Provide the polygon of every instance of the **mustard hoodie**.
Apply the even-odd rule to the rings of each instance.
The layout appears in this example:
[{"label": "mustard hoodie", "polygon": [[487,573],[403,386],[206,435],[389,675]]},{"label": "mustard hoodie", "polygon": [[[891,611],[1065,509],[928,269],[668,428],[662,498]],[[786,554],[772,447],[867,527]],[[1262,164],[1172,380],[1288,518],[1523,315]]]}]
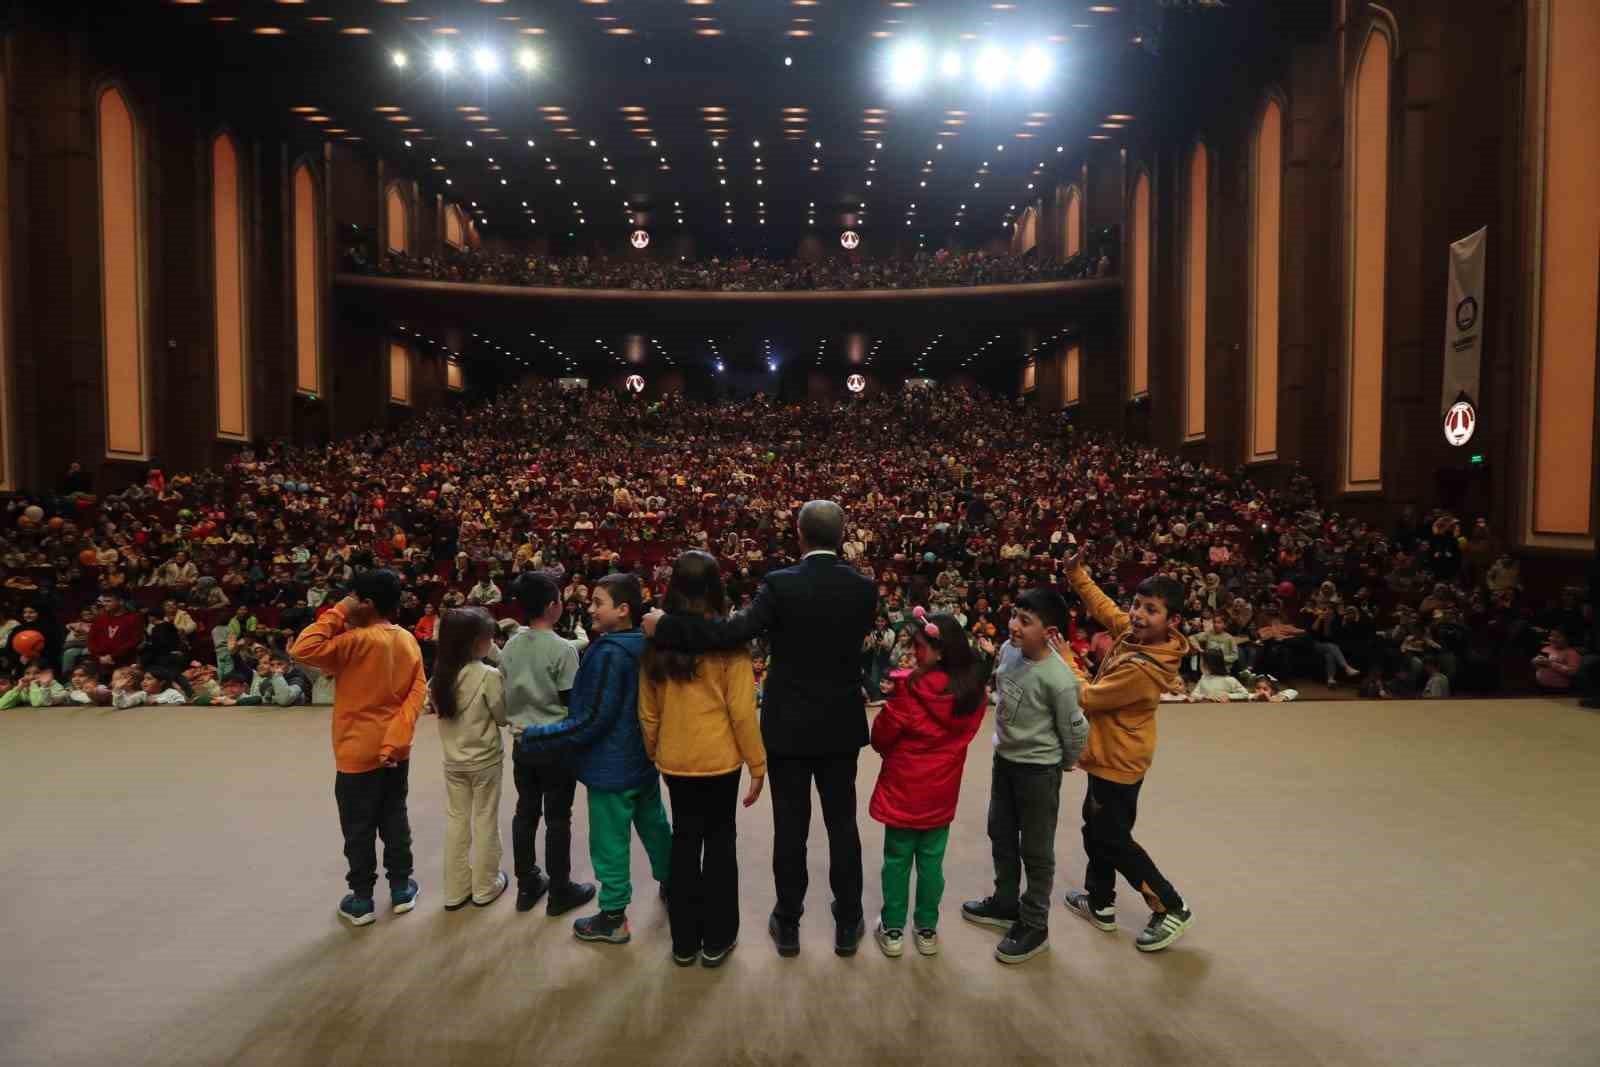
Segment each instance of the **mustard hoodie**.
[{"label": "mustard hoodie", "polygon": [[1128,615],[1100,590],[1082,567],[1068,572],[1069,585],[1083,602],[1088,613],[1109,632],[1114,642],[1092,679],[1083,676],[1078,698],[1090,725],[1089,741],[1077,765],[1088,774],[1122,784],[1134,784],[1144,777],[1152,762],[1157,740],[1156,713],[1162,693],[1169,688],[1182,660],[1191,650],[1187,637],[1173,629],[1161,643],[1147,645],[1132,642]]}]

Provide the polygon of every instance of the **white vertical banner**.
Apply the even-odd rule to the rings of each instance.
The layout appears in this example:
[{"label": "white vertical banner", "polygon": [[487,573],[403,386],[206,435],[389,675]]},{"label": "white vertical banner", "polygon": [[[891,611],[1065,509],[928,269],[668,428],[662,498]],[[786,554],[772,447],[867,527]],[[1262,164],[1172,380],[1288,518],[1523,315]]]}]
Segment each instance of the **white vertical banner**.
[{"label": "white vertical banner", "polygon": [[1485,227],[1449,245],[1446,327],[1440,414],[1446,413],[1463,393],[1475,406],[1479,401],[1479,386],[1484,313],[1483,302],[1487,227]]}]

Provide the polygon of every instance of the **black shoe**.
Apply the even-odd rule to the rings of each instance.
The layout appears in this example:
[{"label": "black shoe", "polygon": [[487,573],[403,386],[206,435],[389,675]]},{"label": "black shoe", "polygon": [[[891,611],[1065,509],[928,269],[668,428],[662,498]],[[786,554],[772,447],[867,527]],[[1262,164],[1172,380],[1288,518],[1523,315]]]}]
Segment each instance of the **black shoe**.
[{"label": "black shoe", "polygon": [[776,945],[778,953],[781,957],[789,958],[797,956],[800,951],[797,922],[785,922],[774,913],[769,919],[769,933]]},{"label": "black shoe", "polygon": [[1001,929],[1010,929],[1018,920],[1019,916],[1015,906],[1008,908],[1001,907],[992,895],[979,900],[963,902],[961,909],[963,918],[976,924]]},{"label": "black shoe", "polygon": [[542,874],[537,876],[536,880],[526,885],[519,884],[518,894],[516,899],[515,910],[520,913],[531,911],[550,888],[550,880]]},{"label": "black shoe", "polygon": [[836,925],[835,952],[838,957],[849,957],[855,954],[865,934],[864,918],[858,918],[854,922]]},{"label": "black shoe", "polygon": [[720,950],[701,949],[701,965],[706,968],[716,968],[721,966],[737,945],[737,940]]},{"label": "black shoe", "polygon": [[624,910],[617,911],[601,911],[594,915],[578,919],[574,925],[574,933],[577,938],[584,941],[626,944],[631,938],[630,928]]},{"label": "black shoe", "polygon": [[672,956],[674,964],[680,967],[691,967],[700,957],[700,950],[694,950],[683,953],[674,950]]},{"label": "black shoe", "polygon": [[553,917],[561,915],[587,903],[595,897],[597,891],[595,885],[590,883],[570,883],[566,886],[551,889],[547,906],[547,915]]},{"label": "black shoe", "polygon": [[997,947],[995,955],[1000,962],[1008,964],[1020,964],[1049,949],[1048,934],[1045,928],[1028,926],[1019,921],[1012,925]]}]

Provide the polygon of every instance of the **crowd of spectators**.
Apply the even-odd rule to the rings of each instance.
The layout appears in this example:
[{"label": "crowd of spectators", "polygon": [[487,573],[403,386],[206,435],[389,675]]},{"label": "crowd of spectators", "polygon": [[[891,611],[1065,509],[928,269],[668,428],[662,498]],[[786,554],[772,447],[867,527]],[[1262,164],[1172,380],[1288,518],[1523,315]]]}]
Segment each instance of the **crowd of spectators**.
[{"label": "crowd of spectators", "polygon": [[834,257],[811,260],[779,260],[745,256],[692,261],[639,257],[622,258],[558,257],[448,249],[437,257],[385,251],[375,262],[367,250],[351,246],[343,252],[343,268],[346,272],[404,278],[505,285],[651,291],[692,290],[728,292],[902,289],[1008,284],[1083,279],[1111,274],[1110,258],[1081,254],[1058,264],[1035,254],[997,255],[977,251],[921,253],[905,258]]},{"label": "crowd of spectators", "polygon": [[[850,519],[843,555],[879,583],[879,621],[861,652],[867,692],[907,654],[912,607],[956,613],[982,655],[995,655],[1019,592],[1036,584],[1063,585],[1062,557],[1081,540],[1092,572],[1113,596],[1125,598],[1144,576],[1167,572],[1189,590],[1182,623],[1197,647],[1186,667],[1195,689],[1174,699],[1285,698],[1289,681],[1348,686],[1375,697],[1498,691],[1508,684],[1571,690],[1597,661],[1588,592],[1577,584],[1550,601],[1527,596],[1515,557],[1503,551],[1485,521],[1406,511],[1387,529],[1326,509],[1303,473],[1275,489],[1141,445],[1080,431],[1019,404],[952,387],[838,401],[782,404],[764,397],[709,405],[671,396],[655,401],[609,392],[516,391],[460,414],[420,419],[311,450],[272,443],[244,451],[223,469],[167,476],[157,468],[131,489],[96,498],[76,465],[52,494],[11,496],[0,535],[0,704],[295,703],[326,700],[332,681],[296,664],[284,651],[299,629],[340,599],[363,567],[393,567],[406,585],[399,617],[431,654],[439,612],[462,603],[482,604],[509,628],[519,617],[508,583],[527,568],[551,571],[565,592],[561,633],[583,643],[590,586],[604,574],[625,568],[643,577],[648,603],[663,594],[673,558],[688,546],[720,557],[734,609],[748,603],[764,573],[795,558],[794,515],[806,499],[837,499]],[[1109,640],[1075,609],[1065,639],[1091,666]]]}]

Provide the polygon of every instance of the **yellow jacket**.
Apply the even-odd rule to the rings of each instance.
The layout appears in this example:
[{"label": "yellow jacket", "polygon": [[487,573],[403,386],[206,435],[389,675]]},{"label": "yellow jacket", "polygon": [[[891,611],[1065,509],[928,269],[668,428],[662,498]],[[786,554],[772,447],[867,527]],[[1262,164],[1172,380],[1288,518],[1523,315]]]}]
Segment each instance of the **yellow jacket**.
[{"label": "yellow jacket", "polygon": [[1068,573],[1068,581],[1090,615],[1109,632],[1114,642],[1092,679],[1083,677],[1078,701],[1090,724],[1089,741],[1077,765],[1087,773],[1117,783],[1132,784],[1142,780],[1150,767],[1157,742],[1156,709],[1190,647],[1187,637],[1173,629],[1165,641],[1153,645],[1130,641],[1129,619],[1080,566]]},{"label": "yellow jacket", "polygon": [[648,672],[641,670],[638,711],[646,753],[662,773],[685,777],[712,776],[730,773],[747,763],[754,778],[766,775],[766,755],[756,711],[754,678],[750,655],[743,649],[701,655],[694,680],[687,682],[671,678],[659,683],[651,679]]}]

